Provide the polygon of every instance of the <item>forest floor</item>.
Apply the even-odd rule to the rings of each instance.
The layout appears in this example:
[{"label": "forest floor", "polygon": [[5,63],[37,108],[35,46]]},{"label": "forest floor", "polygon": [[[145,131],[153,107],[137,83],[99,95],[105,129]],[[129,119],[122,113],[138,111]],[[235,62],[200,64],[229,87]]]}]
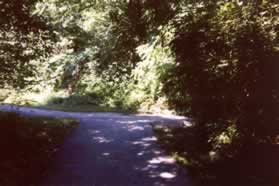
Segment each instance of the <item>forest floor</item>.
[{"label": "forest floor", "polygon": [[140,114],[136,115],[115,113],[74,113],[39,109],[26,107],[22,107],[7,105],[1,105],[0,110],[16,112],[23,115],[30,116],[41,116],[71,118],[76,119],[80,121],[80,125],[74,129],[55,156],[44,176],[38,185],[69,185],[118,186],[143,186],[178,186],[193,185],[190,177],[186,169],[179,166],[173,158],[166,155],[164,151],[160,148],[154,135],[153,128],[156,123],[171,126],[177,126],[185,123],[186,118],[176,116],[154,115]]},{"label": "forest floor", "polygon": [[53,156],[63,143],[65,138],[69,135],[74,128],[78,126],[78,122],[73,119],[45,117],[34,117],[20,116],[13,112],[4,112],[0,111],[0,144],[1,148],[0,159],[0,186],[12,186],[29,185],[27,184],[39,180],[51,161]]}]

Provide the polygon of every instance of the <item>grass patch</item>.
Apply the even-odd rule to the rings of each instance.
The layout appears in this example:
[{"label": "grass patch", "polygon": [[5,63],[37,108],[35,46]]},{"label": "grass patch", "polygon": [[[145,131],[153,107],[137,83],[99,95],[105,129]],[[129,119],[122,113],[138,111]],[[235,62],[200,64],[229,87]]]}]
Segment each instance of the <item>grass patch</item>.
[{"label": "grass patch", "polygon": [[127,105],[122,102],[123,101],[107,100],[104,98],[94,94],[89,94],[91,95],[73,95],[66,97],[53,97],[49,98],[47,102],[44,104],[40,104],[39,107],[47,109],[56,110],[75,112],[116,112],[133,113],[137,111],[137,110],[136,106],[132,105]]},{"label": "grass patch", "polygon": [[[123,107],[114,107],[103,105],[82,104],[81,105],[71,104],[42,104],[32,103],[32,105],[29,101],[28,104],[20,103],[22,104],[9,104],[7,105],[23,106],[33,108],[43,109],[48,110],[55,111],[74,112],[79,112],[83,113],[92,112],[108,112],[123,113],[132,114],[139,113],[137,109],[136,108],[128,107],[129,108]],[[7,103],[1,103],[0,101],[0,106],[1,104],[5,105]]]},{"label": "grass patch", "polygon": [[[137,113],[137,111],[133,109],[114,107],[103,106],[97,105],[89,105],[91,104],[80,105],[54,104],[49,104],[47,105],[32,105],[31,107],[39,108],[48,110],[52,110],[70,112],[111,112],[130,113]],[[28,106],[30,106],[29,104]]]},{"label": "grass patch", "polygon": [[82,94],[78,93],[72,95],[68,95],[65,91],[53,92],[46,91],[46,93],[23,91],[19,92],[14,92],[9,95],[5,94],[6,96],[4,100],[1,100],[1,92],[0,95],[0,103],[7,104],[11,104],[45,109],[50,110],[54,110],[70,112],[107,112],[130,113],[170,113],[167,106],[165,98],[159,98],[155,103],[153,98],[148,97],[144,98],[144,96],[139,93],[132,96],[125,95],[125,93],[121,94],[119,91],[116,95],[110,95],[114,92],[111,92],[107,90],[96,92],[86,93]]},{"label": "grass patch", "polygon": [[0,155],[0,172],[1,176],[0,181],[0,185],[16,186],[19,185],[26,185],[34,183],[38,180],[43,173],[51,159],[52,155],[59,149],[59,145],[63,143],[65,136],[79,123],[72,119],[52,119],[44,117],[25,117],[19,116],[13,113],[8,113],[0,112],[0,142],[2,149]]},{"label": "grass patch", "polygon": [[104,98],[93,95],[73,95],[69,96],[61,95],[45,97],[40,101],[35,101],[36,94],[35,94],[28,97],[20,95],[16,96],[16,95],[11,96],[2,103],[4,103],[17,105],[24,106],[39,108],[43,109],[70,112],[110,112],[133,113],[137,113],[138,107],[134,104],[129,104],[124,101],[119,101],[110,99],[106,100]]},{"label": "grass patch", "polygon": [[275,186],[279,185],[279,146],[274,144],[245,145],[240,149],[236,149],[235,147],[225,148],[221,150],[221,153],[215,153],[210,150],[211,149],[202,139],[198,129],[194,127],[171,127],[173,128],[159,126],[155,126],[154,131],[160,145],[165,149],[167,153],[175,157],[177,161],[188,168],[191,175],[197,183],[197,185],[210,186],[261,186],[265,185],[270,186]]}]

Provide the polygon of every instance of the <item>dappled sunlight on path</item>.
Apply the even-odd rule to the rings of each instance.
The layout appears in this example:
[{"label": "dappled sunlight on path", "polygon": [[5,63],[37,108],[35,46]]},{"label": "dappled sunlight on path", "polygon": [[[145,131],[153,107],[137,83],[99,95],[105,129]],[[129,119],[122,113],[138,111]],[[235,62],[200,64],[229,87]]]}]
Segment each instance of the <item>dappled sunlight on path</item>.
[{"label": "dappled sunlight on path", "polygon": [[80,119],[80,124],[66,140],[64,144],[58,152],[44,178],[41,185],[76,185],[81,186],[85,185],[102,186],[181,186],[192,185],[186,170],[178,166],[173,158],[165,155],[156,142],[157,140],[154,136],[152,128],[152,123],[157,122],[161,122],[174,125],[181,124],[183,118],[164,117],[151,115],[128,115],[112,113],[69,113],[53,111],[48,111],[25,108],[18,109],[19,112],[26,115],[49,115],[57,117],[74,117]]}]

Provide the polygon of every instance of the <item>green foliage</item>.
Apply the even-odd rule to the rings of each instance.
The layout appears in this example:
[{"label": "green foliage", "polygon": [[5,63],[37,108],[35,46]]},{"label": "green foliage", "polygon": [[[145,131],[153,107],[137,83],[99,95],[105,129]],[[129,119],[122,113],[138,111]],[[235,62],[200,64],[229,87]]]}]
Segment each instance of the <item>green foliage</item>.
[{"label": "green foliage", "polygon": [[268,144],[262,145],[250,145],[242,149],[242,153],[238,153],[239,149],[236,138],[234,137],[235,133],[235,129],[231,127],[221,134],[217,136],[216,135],[217,147],[223,146],[219,149],[209,149],[201,135],[200,131],[197,126],[179,127],[168,127],[156,126],[154,131],[160,145],[181,164],[187,167],[189,173],[192,177],[197,185],[207,186],[208,185],[215,185],[213,186],[225,185],[229,186],[242,185],[256,186],[261,185],[271,185],[273,186],[278,185],[278,176],[279,172],[277,164],[279,163],[277,158],[279,154],[278,147],[275,145]]},{"label": "green foliage", "polygon": [[[169,47],[163,44],[163,42],[168,42],[172,36],[170,32],[161,25],[166,22],[169,17],[173,16],[173,8],[174,2],[163,1],[162,6],[157,7],[155,2],[139,1],[98,1],[94,2],[90,1],[83,1],[67,2],[60,0],[53,1],[41,1],[36,4],[36,14],[44,17],[55,31],[57,41],[54,47],[54,52],[52,56],[44,63],[38,66],[41,81],[40,85],[30,87],[34,91],[43,91],[53,86],[55,91],[63,90],[67,91],[69,95],[76,94],[83,96],[89,93],[97,94],[106,105],[114,106],[127,107],[138,105],[146,101],[148,107],[152,105],[162,96],[161,89],[162,85],[161,80],[165,75],[173,63],[173,59]],[[165,16],[154,15],[158,13]],[[164,35],[161,39],[160,35]]]},{"label": "green foliage", "polygon": [[5,0],[0,2],[0,59],[1,63],[0,74],[0,86],[3,87],[11,86],[23,88],[27,84],[31,81],[26,78],[35,76],[35,70],[34,60],[42,60],[43,57],[46,56],[51,47],[49,45],[51,36],[45,23],[39,16],[32,15],[33,6],[37,2],[34,0],[18,0],[20,1],[13,0],[11,1]]},{"label": "green foliage", "polygon": [[[204,136],[205,140],[218,131],[222,131],[230,125],[235,124],[242,137],[246,139],[250,142],[254,141],[261,142],[272,142],[278,134],[278,114],[279,102],[278,98],[279,92],[277,73],[278,73],[278,31],[278,19],[279,7],[274,1],[247,1],[249,2],[239,1],[226,2],[220,1],[201,1],[185,8],[174,24],[176,28],[175,39],[173,40],[172,47],[176,55],[176,66],[165,85],[165,90],[172,95],[180,96],[183,99],[178,99],[171,103],[178,108],[189,106],[191,115],[195,118],[197,123],[204,132]],[[188,100],[188,102],[182,102],[179,100]]]},{"label": "green foliage", "polygon": [[[174,58],[169,47],[162,44],[162,38],[156,36],[152,41],[146,44],[141,45],[137,47],[137,52],[141,59],[133,70],[132,73],[131,88],[132,88],[129,95],[129,99],[136,101],[142,105],[147,105],[148,108],[153,105],[160,99],[164,97],[162,90],[163,85],[162,80],[166,77],[169,70],[174,67]],[[164,39],[166,42],[172,38],[171,32],[168,37]],[[167,28],[162,31],[167,32]]]},{"label": "green foliage", "polygon": [[204,151],[217,151],[221,153],[230,146],[239,151],[254,143],[273,143],[278,134],[279,98],[278,60],[279,56],[278,34],[279,20],[279,6],[275,0],[246,1],[242,0],[201,0],[197,1],[167,0],[133,0],[103,1],[81,0],[70,1],[62,0],[53,0],[27,1],[22,0],[0,3],[1,17],[9,16],[13,19],[0,19],[0,57],[2,65],[0,71],[0,84],[25,85],[27,79],[30,86],[21,90],[20,95],[12,93],[6,101],[23,103],[32,98],[40,105],[44,105],[64,108],[75,105],[75,108],[103,108],[127,110],[138,109],[148,111],[155,105],[163,109],[167,106],[181,114],[192,117],[196,127],[193,131],[197,136]]}]

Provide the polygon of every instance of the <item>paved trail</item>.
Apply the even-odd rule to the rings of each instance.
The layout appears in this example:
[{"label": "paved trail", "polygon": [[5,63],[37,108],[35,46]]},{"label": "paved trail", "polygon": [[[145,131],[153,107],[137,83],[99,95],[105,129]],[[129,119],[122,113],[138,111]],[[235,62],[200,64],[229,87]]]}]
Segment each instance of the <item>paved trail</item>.
[{"label": "paved trail", "polygon": [[128,115],[113,113],[71,113],[56,111],[52,111],[23,107],[13,107],[6,105],[1,105],[0,110],[15,111],[21,114],[31,116],[73,117],[80,121],[80,126],[72,132],[54,158],[53,163],[49,166],[51,167],[41,185],[48,186],[191,186],[192,184],[186,170],[179,167],[173,159],[165,155],[158,145],[152,129],[152,123],[159,121],[167,125],[176,125],[182,122],[185,118],[169,116],[141,115]]}]

